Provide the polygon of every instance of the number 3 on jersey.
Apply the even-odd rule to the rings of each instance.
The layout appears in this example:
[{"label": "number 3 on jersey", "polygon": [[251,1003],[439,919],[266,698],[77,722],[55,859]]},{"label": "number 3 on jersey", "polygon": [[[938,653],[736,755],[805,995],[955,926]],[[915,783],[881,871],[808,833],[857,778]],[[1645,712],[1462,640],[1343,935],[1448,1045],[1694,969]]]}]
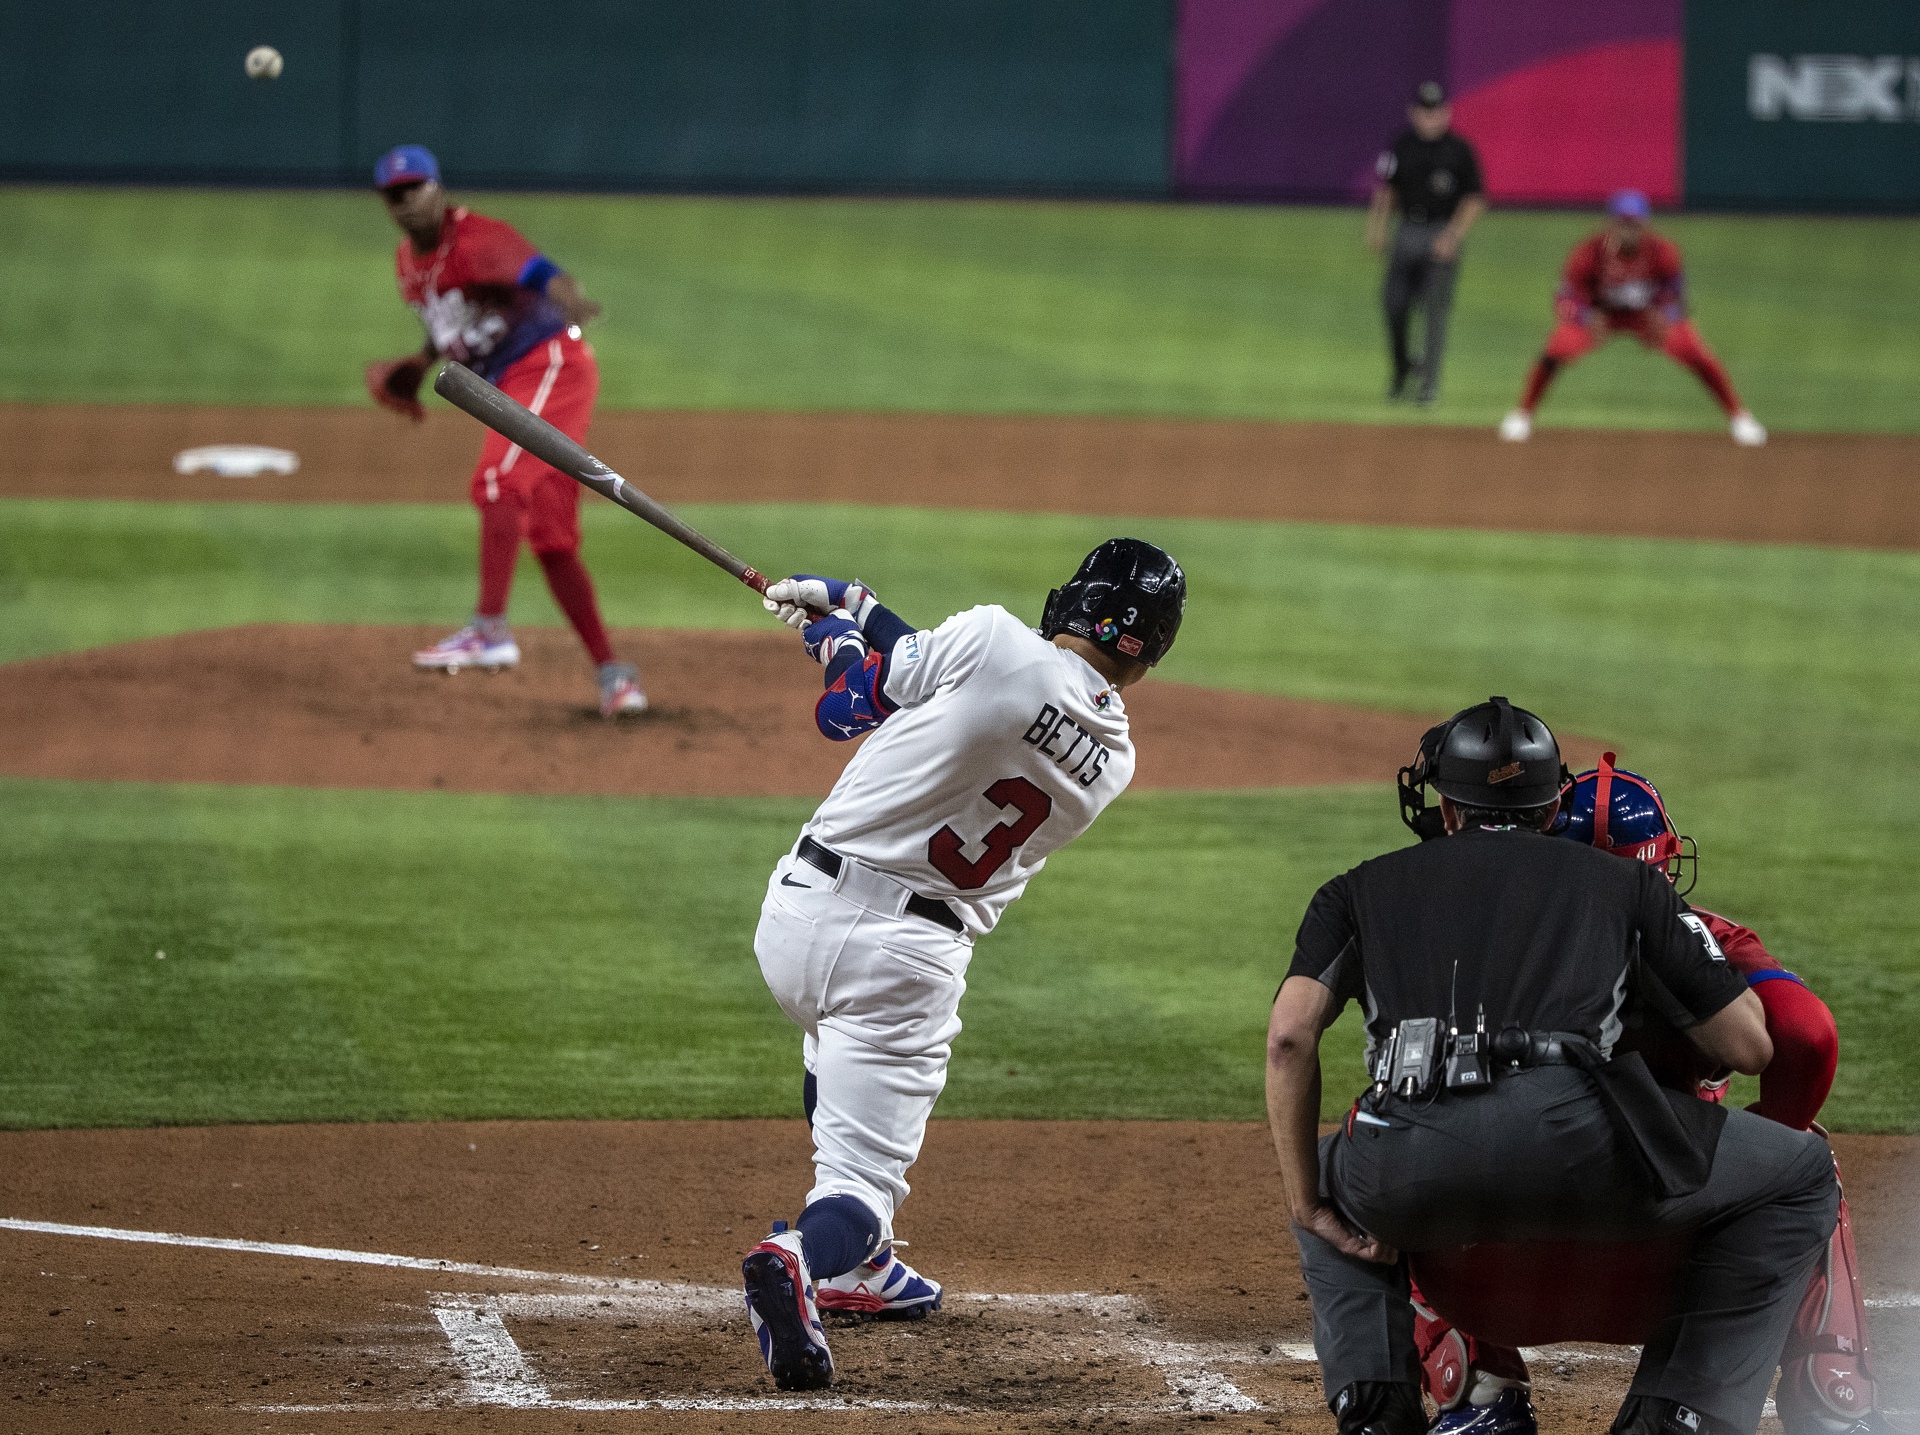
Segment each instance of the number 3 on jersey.
[{"label": "number 3 on jersey", "polygon": [[1015,808],[1020,815],[1015,821],[998,823],[984,835],[985,852],[978,861],[968,862],[961,854],[965,839],[949,825],[942,826],[928,842],[928,861],[961,892],[982,888],[1052,813],[1052,798],[1024,777],[1009,777],[995,782],[983,795],[998,808]]}]

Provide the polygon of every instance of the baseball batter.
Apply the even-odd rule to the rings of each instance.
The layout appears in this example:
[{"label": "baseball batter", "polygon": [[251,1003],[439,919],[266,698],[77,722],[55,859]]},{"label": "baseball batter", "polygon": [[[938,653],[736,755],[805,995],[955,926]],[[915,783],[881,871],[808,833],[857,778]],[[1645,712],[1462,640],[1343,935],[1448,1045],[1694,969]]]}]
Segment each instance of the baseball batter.
[{"label": "baseball batter", "polygon": [[1505,416],[1499,428],[1501,439],[1517,442],[1530,438],[1535,412],[1555,374],[1618,332],[1631,334],[1647,348],[1660,351],[1693,372],[1711,392],[1727,416],[1733,440],[1744,447],[1764,445],[1767,431],[1742,404],[1723,365],[1707,346],[1686,313],[1684,273],[1679,247],[1647,226],[1651,208],[1644,193],[1624,189],[1608,201],[1609,225],[1577,246],[1568,257],[1555,303],[1558,322],[1530,373],[1519,405]]},{"label": "baseball batter", "polygon": [[767,606],[803,632],[807,652],[827,668],[815,724],[834,741],[872,733],[771,876],[754,944],[762,973],[781,1009],[802,1029],[806,1104],[815,1146],[815,1182],[793,1230],[782,1222],[743,1259],[746,1302],[763,1357],[779,1389],[824,1388],[834,1371],[819,1312],[880,1319],[916,1319],[939,1307],[942,1289],[896,1256],[893,1222],[945,1076],[972,949],[1056,850],[1079,836],[1127,785],[1135,766],[1123,694],[1171,648],[1185,610],[1185,578],[1177,562],[1152,544],[1125,538],[1104,542],[1048,600],[1037,632],[1000,606],[973,607],[929,631],[914,631],[858,583],[799,575],[768,587]]},{"label": "baseball batter", "polygon": [[[425,416],[417,393],[429,366],[444,358],[456,359],[579,442],[586,435],[599,382],[594,353],[581,337],[581,326],[602,311],[582,296],[576,282],[509,225],[449,203],[435,156],[420,146],[391,149],[375,165],[375,186],[404,236],[396,251],[396,274],[402,298],[420,316],[427,335],[418,354],[367,366],[367,386],[375,402],[420,421]],[[648,705],[633,665],[617,661],[600,614],[591,578],[580,558],[579,484],[489,430],[470,485],[481,520],[479,600],[471,623],[413,658],[416,667],[453,673],[466,666],[495,670],[517,666],[520,654],[504,617],[520,546],[529,542],[554,596],[597,667],[600,712],[608,718],[643,712]]]},{"label": "baseball batter", "polygon": [[[1786,1435],[1868,1435],[1881,1428],[1850,1225],[1844,1196],[1825,1258],[1817,1265],[1788,1342],[1775,1399]],[[1760,1099],[1750,1110],[1797,1130],[1811,1129],[1836,1075],[1838,1052],[1836,1023],[1823,1001],[1769,953],[1754,930],[1695,906],[1689,918],[1699,923],[1712,948],[1760,999],[1774,1054],[1760,1076]],[[1517,1348],[1473,1337],[1422,1303],[1416,1284],[1417,1336],[1427,1390],[1440,1408],[1433,1435],[1529,1435],[1535,1429],[1528,1368]],[[1616,768],[1609,752],[1597,768],[1576,778],[1561,835],[1665,870],[1683,896],[1693,884],[1694,844],[1677,832],[1655,787],[1639,774]],[[1449,1256],[1442,1275],[1452,1296],[1500,1304],[1522,1294],[1502,1279],[1519,1267],[1532,1272],[1522,1304],[1553,1309],[1579,1289],[1600,1300],[1575,1258],[1530,1259],[1522,1248],[1491,1254],[1480,1246]],[[1729,1078],[1675,1029],[1644,1017],[1623,1036],[1623,1047],[1640,1050],[1662,1084],[1722,1103]],[[1615,1270],[1639,1270],[1643,1280],[1608,1281],[1657,1298],[1665,1283],[1667,1253],[1610,1244],[1596,1258]]]}]

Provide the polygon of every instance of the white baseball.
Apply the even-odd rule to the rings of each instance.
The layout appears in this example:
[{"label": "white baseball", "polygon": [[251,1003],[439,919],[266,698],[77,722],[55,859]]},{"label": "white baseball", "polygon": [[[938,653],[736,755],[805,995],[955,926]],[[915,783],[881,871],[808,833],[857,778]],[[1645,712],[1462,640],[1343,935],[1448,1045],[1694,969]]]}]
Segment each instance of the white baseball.
[{"label": "white baseball", "polygon": [[284,65],[283,57],[278,50],[271,46],[261,44],[248,52],[244,63],[246,75],[255,81],[276,79],[281,75]]}]

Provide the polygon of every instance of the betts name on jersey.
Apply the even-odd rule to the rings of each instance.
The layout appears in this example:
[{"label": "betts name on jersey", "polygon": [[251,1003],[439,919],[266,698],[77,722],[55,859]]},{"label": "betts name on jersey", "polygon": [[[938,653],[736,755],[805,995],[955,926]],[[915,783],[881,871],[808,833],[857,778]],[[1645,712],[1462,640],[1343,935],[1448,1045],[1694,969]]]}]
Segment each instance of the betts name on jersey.
[{"label": "betts name on jersey", "polygon": [[989,931],[1052,852],[1080,835],[1131,780],[1135,762],[1125,708],[1118,691],[1080,656],[1055,645],[1000,606],[980,606],[899,640],[891,653],[884,697],[897,708],[866,740],[803,832],[831,849],[893,876],[919,893],[950,902],[975,937]]}]

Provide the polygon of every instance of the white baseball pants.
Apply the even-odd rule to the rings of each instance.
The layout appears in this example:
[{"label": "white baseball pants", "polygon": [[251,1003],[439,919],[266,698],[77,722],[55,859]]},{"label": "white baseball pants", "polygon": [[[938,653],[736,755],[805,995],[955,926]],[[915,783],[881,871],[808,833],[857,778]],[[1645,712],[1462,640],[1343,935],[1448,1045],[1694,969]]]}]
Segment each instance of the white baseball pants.
[{"label": "white baseball pants", "polygon": [[788,854],[771,877],[755,939],[755,951],[765,980],[779,1005],[803,1031],[803,1060],[818,1083],[813,1125],[816,1177],[808,1202],[838,1194],[854,1195],[874,1209],[882,1222],[882,1243],[892,1241],[892,1216],[910,1190],[905,1173],[918,1157],[932,1107],[944,1087],[972,940],[903,911],[910,890],[890,877],[846,858],[836,879]]}]

